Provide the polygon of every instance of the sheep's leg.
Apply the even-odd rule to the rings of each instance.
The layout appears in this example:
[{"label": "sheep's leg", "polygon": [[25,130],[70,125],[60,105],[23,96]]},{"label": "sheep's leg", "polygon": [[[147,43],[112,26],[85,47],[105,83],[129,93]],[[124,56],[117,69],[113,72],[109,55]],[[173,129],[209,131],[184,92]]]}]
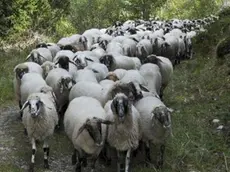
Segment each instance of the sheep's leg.
[{"label": "sheep's leg", "polygon": [[92,158],[91,171],[92,172],[96,171],[95,170],[95,164],[98,158],[98,156],[95,156],[93,157]]},{"label": "sheep's leg", "polygon": [[76,158],[77,156],[76,160],[77,159],[75,168],[75,172],[81,172],[81,164],[83,159],[78,151],[76,149]]},{"label": "sheep's leg", "polygon": [[104,160],[106,165],[111,165],[111,161],[110,148],[107,147],[109,146],[105,146],[102,150],[99,156],[101,160],[102,158],[103,162]]},{"label": "sheep's leg", "polygon": [[76,158],[77,154],[77,150],[75,149],[74,149],[72,157],[72,165],[75,165],[77,162],[77,156]]},{"label": "sheep's leg", "polygon": [[150,149],[150,147],[149,142],[146,142],[145,145],[145,158],[146,162],[151,162]]},{"label": "sheep's leg", "polygon": [[[19,103],[19,107],[21,111],[22,108],[22,104],[20,99],[18,103]],[[20,120],[22,120],[23,113],[24,112],[20,111]]]},{"label": "sheep's leg", "polygon": [[31,162],[29,170],[31,172],[35,171],[34,170],[35,157],[36,151],[36,143],[34,138],[31,139],[32,147],[32,153]]},{"label": "sheep's leg", "polygon": [[129,149],[126,154],[125,167],[125,172],[129,172],[130,161],[131,149]]},{"label": "sheep's leg", "polygon": [[157,166],[158,170],[160,168],[162,168],[164,159],[165,146],[163,143],[160,147],[160,152],[157,162]]},{"label": "sheep's leg", "polygon": [[117,172],[121,172],[123,170],[121,166],[122,166],[121,161],[121,151],[120,153],[117,149],[117,160],[118,158],[117,163]]},{"label": "sheep's leg", "polygon": [[48,140],[46,139],[45,138],[43,146],[44,156],[44,168],[48,169],[49,167],[48,161],[49,153],[49,149]]}]

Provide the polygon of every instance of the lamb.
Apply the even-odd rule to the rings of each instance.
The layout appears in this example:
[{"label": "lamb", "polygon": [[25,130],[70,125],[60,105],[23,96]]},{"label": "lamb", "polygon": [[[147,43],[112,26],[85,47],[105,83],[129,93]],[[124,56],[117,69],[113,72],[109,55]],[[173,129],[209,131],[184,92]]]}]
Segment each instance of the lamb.
[{"label": "lamb", "polygon": [[100,63],[105,64],[110,72],[111,71],[112,71],[116,69],[124,69],[128,70],[133,69],[137,69],[139,65],[137,64],[136,59],[131,58],[127,56],[117,54],[113,53],[108,53],[110,54],[105,55],[100,58]]},{"label": "lamb", "polygon": [[15,75],[14,76],[13,82],[15,95],[16,96],[16,100],[17,100],[19,104],[19,105],[20,110],[22,106],[21,99],[20,89],[21,81],[22,78],[25,73],[37,73],[41,75],[42,76],[43,71],[41,67],[41,66],[36,63],[32,62],[23,62],[25,63],[21,63],[15,66],[14,71]]},{"label": "lamb", "polygon": [[167,58],[160,56],[159,56],[152,55],[148,56],[146,60],[145,59],[144,64],[147,63],[152,63],[158,65],[159,69],[160,67],[160,71],[162,78],[162,84],[160,92],[160,95],[159,95],[162,100],[163,96],[163,92],[165,88],[166,88],[170,81],[172,77],[173,73],[173,66],[170,60]]},{"label": "lamb", "polygon": [[76,98],[71,101],[66,111],[64,121],[65,131],[67,135],[72,142],[74,146],[74,152],[72,156],[72,165],[76,164],[75,169],[76,172],[81,172],[81,164],[86,165],[87,163],[87,155],[91,157],[92,159],[91,171],[93,172],[95,168],[95,163],[103,147],[105,142],[107,129],[106,125],[112,124],[112,121],[105,120],[106,116],[105,110],[102,107],[100,103],[96,99],[89,97],[81,96],[83,97]]},{"label": "lamb", "polygon": [[49,49],[47,48],[41,47],[43,48],[38,48],[31,51],[29,55],[27,56],[26,60],[29,60],[38,64],[41,65],[46,61],[52,61],[52,57],[53,58],[51,53]]},{"label": "lamb", "polygon": [[160,72],[160,68],[157,65],[149,63],[147,63],[142,65],[139,71],[140,73],[143,77],[147,83],[147,85],[146,85],[149,91],[153,93],[154,94],[159,96],[160,94],[161,87],[162,83],[162,77]]},{"label": "lamb", "polygon": [[161,168],[163,164],[163,158],[165,147],[165,142],[168,137],[172,135],[171,124],[171,115],[172,109],[166,107],[163,102],[159,99],[155,97],[151,96],[150,96],[143,98],[136,103],[135,106],[138,111],[140,114],[142,134],[142,140],[145,144],[146,158],[147,161],[151,161],[149,143],[155,144],[159,144],[160,146],[160,156],[158,157],[157,164],[157,168]]},{"label": "lamb", "polygon": [[57,99],[58,110],[59,118],[60,116],[59,125],[61,125],[61,119],[63,116],[65,111],[68,104],[68,100],[69,92],[72,87],[72,86],[74,83],[73,79],[69,72],[64,69],[60,68],[56,68],[56,69],[51,70],[48,74],[46,78],[46,82],[53,90]]},{"label": "lamb", "polygon": [[[114,124],[109,126],[108,129],[108,134],[107,141],[110,146],[116,149],[118,157],[118,161],[117,165],[118,169],[117,171],[119,172],[123,171],[128,172],[129,170],[130,158],[131,152],[137,148],[139,144],[139,141],[141,137],[140,121],[140,117],[139,113],[133,105],[132,105],[127,96],[126,96],[122,93],[118,93],[114,98],[114,99],[107,102],[104,108],[107,114],[107,115],[106,119],[110,121],[114,121]],[[126,155],[125,170],[121,168],[123,167],[123,162],[121,162],[120,154],[123,152],[127,152]]]},{"label": "lamb", "polygon": [[54,104],[49,98],[49,96],[43,93],[34,93],[29,96],[27,100],[24,104],[21,109],[21,111],[24,111],[23,119],[22,120],[27,132],[32,145],[32,155],[31,160],[30,171],[34,171],[35,158],[36,148],[36,141],[44,141],[43,147],[44,153],[44,166],[45,168],[49,168],[48,158],[50,149],[49,150],[49,145],[48,141],[51,136],[53,135],[56,124],[57,125],[58,121],[58,117],[56,109]]}]

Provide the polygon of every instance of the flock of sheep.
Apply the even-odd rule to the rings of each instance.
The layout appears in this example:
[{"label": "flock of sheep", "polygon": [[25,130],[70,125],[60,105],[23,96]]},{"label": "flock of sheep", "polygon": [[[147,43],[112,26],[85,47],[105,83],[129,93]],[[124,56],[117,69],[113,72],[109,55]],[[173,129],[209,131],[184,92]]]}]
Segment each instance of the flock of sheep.
[{"label": "flock of sheep", "polygon": [[110,163],[111,159],[110,148],[117,151],[117,172],[123,171],[128,172],[132,153],[136,154],[137,150],[142,151],[140,144],[144,146],[146,162],[150,162],[150,144],[159,145],[159,154],[156,164],[157,169],[163,166],[163,158],[165,147],[165,142],[172,133],[171,122],[171,114],[173,110],[167,107],[163,102],[163,92],[172,78],[174,65],[179,64],[180,60],[192,58],[192,38],[199,32],[204,31],[204,27],[218,19],[215,15],[203,19],[191,20],[181,20],[175,19],[167,21],[153,20],[147,21],[139,20],[135,21],[129,20],[123,23],[117,21],[114,26],[104,29],[90,29],[81,34],[77,34],[60,39],[57,43],[41,43],[36,46],[27,57],[28,62],[18,64],[14,69],[15,74],[14,81],[15,94],[19,104],[22,121],[32,145],[32,153],[30,171],[34,171],[36,147],[36,141],[44,141],[43,147],[44,153],[44,167],[48,168],[49,147],[48,140],[53,135],[55,128],[64,129],[68,137],[72,141],[74,148],[72,160],[76,172],[80,172],[82,166],[86,166],[88,156],[92,160],[91,171],[95,170],[95,162],[100,156]]}]

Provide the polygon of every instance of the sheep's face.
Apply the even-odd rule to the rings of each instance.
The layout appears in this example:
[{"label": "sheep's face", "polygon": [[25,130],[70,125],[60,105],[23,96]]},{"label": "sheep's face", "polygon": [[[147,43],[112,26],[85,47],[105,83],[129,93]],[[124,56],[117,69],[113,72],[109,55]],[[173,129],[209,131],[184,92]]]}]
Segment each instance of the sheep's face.
[{"label": "sheep's face", "polygon": [[119,80],[119,79],[115,73],[113,72],[109,72],[105,79],[107,79],[111,80],[115,82]]},{"label": "sheep's face", "polygon": [[45,78],[46,78],[49,72],[50,71],[55,68],[57,68],[57,66],[55,66],[55,64],[51,62],[47,61],[46,62],[41,65],[41,66],[43,70],[43,74]]},{"label": "sheep's face", "polygon": [[129,113],[131,110],[131,104],[128,98],[125,94],[121,93],[120,93],[116,95],[111,104],[111,108],[113,112],[113,113],[116,117],[116,120],[117,118],[119,122],[123,123],[126,117]]},{"label": "sheep's face", "polygon": [[48,48],[47,44],[43,42],[44,43],[40,43],[36,45],[36,48]]},{"label": "sheep's face", "polygon": [[113,123],[113,122],[106,120],[101,119],[96,117],[92,117],[94,118],[87,119],[85,123],[79,128],[78,134],[77,138],[85,128],[87,130],[90,136],[94,141],[97,146],[101,146],[103,145],[102,128],[102,124],[107,124],[109,125]]},{"label": "sheep's face", "polygon": [[150,56],[146,56],[148,57],[144,59],[143,61],[144,65],[146,63],[150,63],[157,64],[158,60],[156,55],[148,55]]},{"label": "sheep's face", "polygon": [[29,70],[27,66],[24,68],[16,68],[15,71],[17,80],[18,79],[22,79],[22,78],[24,74],[29,72]]},{"label": "sheep's face", "polygon": [[168,108],[164,106],[158,106],[160,107],[156,107],[153,111],[152,113],[153,115],[152,119],[153,121],[153,125],[155,122],[156,121],[160,124],[161,124],[163,128],[170,128],[171,124],[171,113],[172,111]]},{"label": "sheep's face", "polygon": [[100,58],[100,63],[105,64],[103,65],[107,65],[106,66],[110,72],[112,67],[112,66],[114,62],[114,59],[112,55],[105,55]]},{"label": "sheep's face", "polygon": [[60,83],[60,93],[63,93],[64,91],[68,91],[72,88],[73,84],[72,78],[68,77],[62,77]]},{"label": "sheep's face", "polygon": [[28,99],[24,104],[21,110],[22,112],[28,105],[29,107],[29,111],[31,115],[32,119],[33,118],[37,117],[40,113],[41,108],[43,104],[43,103],[40,98],[41,97],[35,96],[37,97],[28,98]]},{"label": "sheep's face", "polygon": [[67,56],[63,56],[59,58],[57,62],[61,68],[65,69],[65,70],[69,71],[69,58]]},{"label": "sheep's face", "polygon": [[109,42],[107,40],[103,40],[99,42],[99,46],[103,49],[106,50],[107,46]]},{"label": "sheep's face", "polygon": [[42,63],[40,56],[41,55],[37,52],[33,52],[30,56],[32,62],[34,62],[41,65]]},{"label": "sheep's face", "polygon": [[80,42],[83,46],[83,49],[79,49],[78,51],[82,51],[87,50],[87,42],[88,42],[86,37],[85,36],[81,36],[79,39],[79,44]]}]

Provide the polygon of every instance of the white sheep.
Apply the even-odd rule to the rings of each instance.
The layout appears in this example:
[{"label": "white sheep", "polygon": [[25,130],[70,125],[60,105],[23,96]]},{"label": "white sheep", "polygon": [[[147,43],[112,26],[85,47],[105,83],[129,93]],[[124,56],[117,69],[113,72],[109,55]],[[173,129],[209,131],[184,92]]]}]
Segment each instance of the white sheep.
[{"label": "white sheep", "polygon": [[46,82],[53,90],[57,99],[58,111],[58,112],[61,118],[63,116],[65,109],[68,104],[68,100],[69,92],[72,87],[73,83],[73,79],[69,72],[64,69],[60,68],[56,68],[56,69],[51,70],[48,74],[46,78]]},{"label": "white sheep", "polygon": [[111,124],[112,122],[105,120],[106,116],[105,110],[104,110],[99,101],[93,98],[89,97],[82,96],[71,101],[66,111],[64,119],[65,133],[66,131],[67,135],[72,142],[74,146],[74,152],[72,158],[72,164],[76,164],[75,170],[79,172],[81,171],[81,164],[86,165],[87,161],[86,160],[86,155],[90,156],[92,159],[91,171],[93,172],[95,168],[95,163],[104,145],[106,138],[106,131],[107,129],[106,124]]},{"label": "white sheep", "polygon": [[107,102],[104,108],[107,114],[107,118],[106,119],[110,121],[114,121],[114,124],[109,126],[108,129],[108,135],[107,140],[110,146],[116,149],[117,150],[118,160],[118,171],[124,170],[124,169],[121,169],[120,157],[120,153],[123,152],[127,151],[126,155],[125,172],[128,172],[129,170],[130,157],[131,151],[137,149],[141,136],[140,121],[140,117],[139,113],[133,105],[132,105],[127,96],[126,96],[122,93],[120,93],[115,96],[113,100]]},{"label": "white sheep", "polygon": [[20,89],[21,81],[22,78],[25,73],[37,73],[41,75],[41,76],[43,75],[43,71],[40,65],[36,63],[32,62],[23,62],[25,63],[21,63],[15,66],[14,71],[15,74],[14,75],[13,83],[14,87],[15,97],[16,95],[16,100],[17,100],[19,104],[19,105],[20,110],[22,106],[21,99]]},{"label": "white sheep", "polygon": [[106,77],[108,73],[108,69],[104,64],[98,63],[93,63],[89,65],[84,69],[89,69],[93,71],[94,71],[95,76],[98,82],[99,82],[106,78]]},{"label": "white sheep", "polygon": [[146,85],[149,91],[156,95],[160,96],[160,92],[162,84],[162,77],[160,72],[160,68],[155,64],[147,63],[142,65],[139,71],[141,75],[142,75],[145,80],[147,84]]},{"label": "white sheep", "polygon": [[31,160],[30,171],[33,171],[35,162],[36,145],[36,141],[44,141],[43,147],[44,153],[44,166],[45,168],[49,168],[48,159],[50,148],[49,150],[49,145],[48,141],[51,136],[53,135],[55,127],[58,123],[58,117],[55,105],[50,99],[49,97],[50,96],[43,93],[34,93],[29,96],[27,100],[24,104],[21,110],[22,111],[24,111],[23,119],[22,120],[27,132],[32,145],[32,155]]},{"label": "white sheep", "polygon": [[161,74],[162,78],[162,84],[160,94],[161,99],[163,96],[163,92],[164,90],[167,86],[171,80],[172,79],[173,71],[173,66],[171,61],[167,58],[160,56],[159,56],[152,55],[148,56],[144,62],[145,63],[150,63],[157,64],[160,69]]},{"label": "white sheep", "polygon": [[131,58],[127,56],[122,55],[115,53],[110,53],[106,55],[105,55],[100,58],[100,63],[102,63],[106,65],[109,71],[112,71],[116,69],[124,69],[128,70],[133,69],[138,69],[138,65],[139,66],[135,58]]},{"label": "white sheep", "polygon": [[40,65],[44,63],[46,61],[52,61],[53,58],[50,50],[47,48],[42,47],[42,48],[33,49],[27,57],[26,60],[30,60],[31,61],[39,64]]},{"label": "white sheep", "polygon": [[77,71],[75,77],[73,79],[76,83],[80,81],[89,81],[93,82],[98,83],[95,73],[99,73],[97,71],[88,69],[81,69]]},{"label": "white sheep", "polygon": [[172,109],[166,107],[163,102],[159,99],[155,97],[151,96],[147,96],[149,97],[145,97],[138,101],[135,105],[136,109],[138,110],[140,114],[142,134],[142,140],[145,144],[146,156],[146,160],[149,161],[151,160],[150,155],[150,147],[149,143],[155,144],[159,144],[160,146],[160,155],[158,160],[157,161],[157,166],[158,168],[162,167],[163,163],[163,156],[165,148],[165,142],[168,137],[172,135],[171,124],[171,115]]}]

